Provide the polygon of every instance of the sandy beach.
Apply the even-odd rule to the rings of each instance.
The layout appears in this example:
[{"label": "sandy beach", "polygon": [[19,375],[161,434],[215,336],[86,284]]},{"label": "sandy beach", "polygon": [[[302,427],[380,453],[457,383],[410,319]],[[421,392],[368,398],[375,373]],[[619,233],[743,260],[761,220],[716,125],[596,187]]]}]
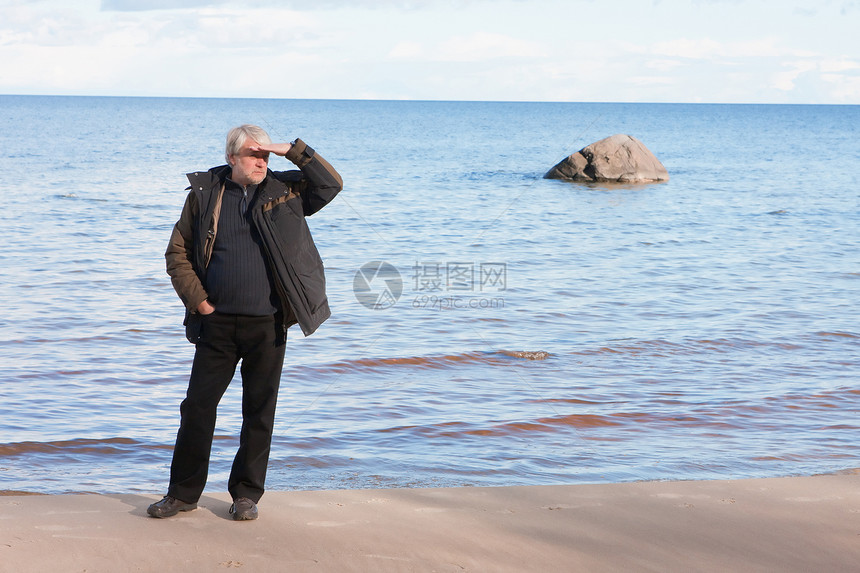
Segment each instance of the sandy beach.
[{"label": "sandy beach", "polygon": [[161,496],[117,495],[2,496],[0,500],[0,572],[212,571],[238,569],[249,571],[457,571],[860,571],[860,469],[835,475],[766,479],[479,488],[355,490],[268,492],[260,502],[260,520],[235,523],[228,518],[229,495],[205,494],[197,510],[159,521],[145,515],[147,505]]}]

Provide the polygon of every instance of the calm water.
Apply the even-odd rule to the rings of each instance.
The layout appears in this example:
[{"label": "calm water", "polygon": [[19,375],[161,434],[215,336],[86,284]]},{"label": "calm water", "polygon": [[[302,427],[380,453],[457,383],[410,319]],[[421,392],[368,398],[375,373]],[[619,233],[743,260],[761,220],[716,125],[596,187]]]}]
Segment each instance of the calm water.
[{"label": "calm water", "polygon": [[[185,196],[184,173],[223,162],[222,137],[231,126],[259,122],[279,141],[301,136],[335,165],[346,179],[345,192],[309,222],[326,264],[333,318],[307,340],[291,329],[268,482],[270,489],[533,484],[756,477],[819,473],[857,467],[860,396],[860,255],[858,251],[860,107],[307,101],[13,97],[0,97],[0,158],[3,170],[0,270],[0,490],[47,492],[163,492],[193,349],[182,337],[182,308],[164,271],[163,250]],[[542,174],[566,155],[615,132],[639,137],[668,167],[670,183],[616,188],[542,180]],[[240,424],[238,378],[221,406],[209,490],[224,490]],[[398,300],[380,299],[383,309],[366,309],[353,292],[359,268],[391,264],[402,281]],[[384,294],[385,283],[376,278],[369,292]]]}]

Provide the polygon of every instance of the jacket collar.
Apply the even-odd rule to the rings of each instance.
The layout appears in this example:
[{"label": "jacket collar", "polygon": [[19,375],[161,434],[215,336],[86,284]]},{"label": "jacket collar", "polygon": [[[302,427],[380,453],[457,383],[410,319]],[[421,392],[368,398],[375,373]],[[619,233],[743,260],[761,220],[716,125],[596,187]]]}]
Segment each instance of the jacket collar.
[{"label": "jacket collar", "polygon": [[[220,188],[221,184],[226,181],[232,171],[229,165],[226,164],[211,168],[207,171],[201,171],[188,173],[187,177],[193,191],[201,191],[212,189]],[[274,176],[273,172],[269,169],[266,177],[258,187],[259,200],[264,204],[272,201],[278,197],[288,192],[287,185]]]},{"label": "jacket collar", "polygon": [[218,187],[224,182],[231,172],[230,166],[226,164],[211,168],[207,171],[201,171],[188,173],[187,177],[191,186],[191,190],[196,191],[202,191]]}]

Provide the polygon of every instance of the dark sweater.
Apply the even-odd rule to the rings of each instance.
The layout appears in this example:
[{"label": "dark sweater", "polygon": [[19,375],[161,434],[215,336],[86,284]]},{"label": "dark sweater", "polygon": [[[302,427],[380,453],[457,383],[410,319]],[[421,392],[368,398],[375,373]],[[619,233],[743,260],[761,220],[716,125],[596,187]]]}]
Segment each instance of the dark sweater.
[{"label": "dark sweater", "polygon": [[206,287],[209,301],[213,304],[218,312],[225,313],[258,316],[274,314],[279,309],[279,302],[273,288],[273,281],[268,268],[260,237],[251,221],[248,207],[252,204],[257,186],[247,186],[247,198],[241,186],[228,180],[225,188],[213,251],[206,273]]}]

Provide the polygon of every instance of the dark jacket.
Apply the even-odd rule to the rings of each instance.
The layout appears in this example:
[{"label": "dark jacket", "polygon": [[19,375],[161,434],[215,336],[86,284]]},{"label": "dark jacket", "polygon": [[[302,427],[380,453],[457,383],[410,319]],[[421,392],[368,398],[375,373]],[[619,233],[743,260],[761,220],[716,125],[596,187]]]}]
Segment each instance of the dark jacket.
[{"label": "dark jacket", "polygon": [[[252,206],[251,218],[261,236],[265,252],[283,308],[283,329],[298,323],[306,337],[331,315],[326,295],[323,264],[315,245],[305,219],[329,203],[342,188],[342,179],[331,165],[299,139],[286,155],[300,170],[277,172],[269,170],[267,176],[257,189],[257,199]],[[227,164],[206,171],[187,174],[191,184],[180,219],[175,225],[165,254],[167,270],[175,290],[186,307],[186,335],[195,344],[199,338],[200,316],[195,309],[206,299],[206,269],[210,260],[217,230],[225,182],[232,170]]]}]

